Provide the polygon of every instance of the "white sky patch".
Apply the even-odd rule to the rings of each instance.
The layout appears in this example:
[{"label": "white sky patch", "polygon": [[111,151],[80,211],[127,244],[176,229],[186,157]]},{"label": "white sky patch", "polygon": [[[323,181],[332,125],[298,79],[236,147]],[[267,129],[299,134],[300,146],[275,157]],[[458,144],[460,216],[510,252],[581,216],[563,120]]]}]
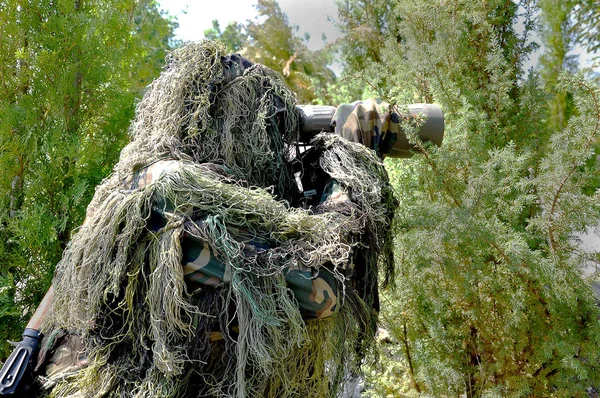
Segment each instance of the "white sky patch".
[{"label": "white sky patch", "polygon": [[[219,0],[211,1],[203,0],[199,1],[181,0],[161,0],[160,4],[161,8],[177,18],[180,27],[176,30],[176,38],[186,41],[202,40],[204,31],[212,27],[212,20],[217,19],[222,30],[232,21],[244,23],[248,20],[254,20],[257,15],[255,6],[258,2],[251,0]],[[337,9],[334,0],[279,0],[280,9],[288,16],[290,24],[299,26],[298,36],[303,37],[306,32],[311,36],[307,46],[312,50],[322,48],[324,43],[321,36],[326,35],[327,42],[331,42],[340,37],[341,34],[333,22],[329,21],[329,17],[337,19]]]},{"label": "white sky patch", "polygon": [[197,41],[202,39],[205,30],[212,28],[212,20],[217,19],[219,22],[222,30],[232,21],[244,22],[256,16],[255,1],[245,0],[216,0],[212,1],[202,0],[198,1],[182,0],[160,0],[160,7],[171,15],[177,18],[179,26],[175,33],[177,39],[188,41]]},{"label": "white sky patch", "polygon": [[[176,38],[185,41],[197,41],[202,39],[204,31],[212,27],[212,20],[217,19],[222,30],[232,21],[244,23],[248,20],[253,20],[257,17],[256,0],[159,0],[160,6],[172,16],[176,16],[180,27],[176,30]],[[278,2],[282,10],[288,17],[290,24],[299,26],[297,33],[301,38],[306,32],[311,36],[308,45],[309,49],[314,50],[320,49],[326,44],[334,41],[341,36],[341,32],[337,29],[333,21],[337,21],[337,7],[334,0],[279,0]],[[584,51],[580,46],[576,46],[570,54],[579,54],[579,62],[582,67],[590,67],[592,63],[592,56]],[[531,55],[524,68],[537,67],[542,49]],[[332,68],[339,76],[342,66],[335,62]],[[594,71],[600,74],[600,67],[595,67]],[[326,35],[326,42],[321,38]]]},{"label": "white sky patch", "polygon": [[279,4],[283,12],[286,13],[291,24],[299,26],[298,34],[303,35],[306,31],[310,36],[310,40],[308,44],[309,49],[314,50],[322,48],[325,43],[321,38],[324,34],[328,43],[332,42],[341,37],[341,33],[335,25],[337,21],[337,6],[333,0],[279,0]]}]

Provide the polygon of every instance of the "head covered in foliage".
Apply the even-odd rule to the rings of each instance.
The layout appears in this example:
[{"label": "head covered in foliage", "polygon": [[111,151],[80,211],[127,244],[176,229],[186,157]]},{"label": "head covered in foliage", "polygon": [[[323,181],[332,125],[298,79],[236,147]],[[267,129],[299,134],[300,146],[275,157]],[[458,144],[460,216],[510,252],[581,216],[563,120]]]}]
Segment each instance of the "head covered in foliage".
[{"label": "head covered in foliage", "polygon": [[293,142],[297,142],[298,128],[298,118],[295,109],[295,95],[284,83],[280,75],[260,64],[254,64],[238,55],[227,55],[222,45],[216,42],[190,43],[174,51],[168,55],[166,69],[148,88],[137,108],[135,119],[131,126],[132,141],[122,152],[116,171],[126,174],[163,158],[225,164],[236,179],[245,180],[250,186],[275,187],[275,192],[280,195],[294,189],[294,181],[289,159]]}]

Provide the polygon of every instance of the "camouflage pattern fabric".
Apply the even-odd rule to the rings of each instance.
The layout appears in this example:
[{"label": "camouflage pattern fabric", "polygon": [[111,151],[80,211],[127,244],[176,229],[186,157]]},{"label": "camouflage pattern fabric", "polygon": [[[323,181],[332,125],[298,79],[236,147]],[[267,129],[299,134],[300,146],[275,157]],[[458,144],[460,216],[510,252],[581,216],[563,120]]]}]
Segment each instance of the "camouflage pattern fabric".
[{"label": "camouflage pattern fabric", "polygon": [[334,132],[352,142],[358,142],[374,150],[382,157],[389,153],[397,139],[400,128],[399,124],[400,120],[397,113],[389,111],[389,104],[371,99],[363,101],[357,101],[350,104],[343,104],[338,107],[332,121],[334,128]]},{"label": "camouflage pattern fabric", "polygon": [[49,338],[53,347],[42,347],[38,361],[39,365],[36,369],[36,372],[40,370],[40,364],[45,366],[44,376],[40,378],[44,389],[53,386],[57,381],[77,372],[87,365],[88,361],[84,343],[80,336],[62,329]]},{"label": "camouflage pattern fabric", "polygon": [[[285,277],[287,284],[297,301],[299,308],[304,319],[322,319],[333,315],[338,307],[341,291],[339,283],[325,264],[318,269],[300,265],[288,269]],[[181,243],[183,254],[182,264],[184,272],[184,278],[191,291],[205,284],[214,287],[230,281],[231,269],[229,265],[219,260],[218,256],[212,251],[207,243],[198,238],[199,234],[194,232],[202,223],[203,219],[191,219],[186,222]],[[81,338],[77,335],[69,335],[57,343],[56,347],[46,364],[43,380],[46,386],[51,386],[59,379],[79,370],[87,364],[87,358]],[[127,190],[141,189],[157,180],[162,173],[178,167],[180,163],[171,159],[154,163],[138,171],[123,182],[123,188]],[[260,252],[268,250],[266,243],[258,241],[245,230],[235,227],[228,227],[228,232],[237,240],[244,243],[250,251]],[[154,203],[153,212],[148,225],[151,230],[157,231],[165,225],[168,213],[176,211],[168,203]],[[350,201],[348,197],[341,189],[338,183],[333,179],[328,182],[321,198],[322,204],[329,201],[338,202]],[[212,342],[224,339],[219,331],[211,331],[209,337]],[[227,173],[226,166],[215,165],[223,174]],[[238,327],[232,326],[233,331]]]},{"label": "camouflage pattern fabric", "polygon": [[[340,290],[339,283],[328,269],[326,264],[316,269],[311,267],[301,266],[292,269],[288,269],[285,277],[288,285],[298,303],[301,313],[305,319],[317,319],[329,317],[335,313],[339,299]],[[182,265],[184,270],[184,278],[189,288],[193,290],[201,285],[217,286],[230,281],[231,271],[229,264],[223,263],[211,249],[207,243],[198,238],[199,234],[194,232],[202,226],[203,220],[191,217],[185,224],[181,245],[183,253]],[[139,171],[124,182],[124,189],[139,189],[155,181],[163,172],[179,166],[177,161],[159,161]],[[260,241],[245,230],[241,228],[229,226],[227,231],[234,239],[245,244],[249,252],[261,253],[269,249],[266,242]],[[169,204],[155,203],[149,227],[153,230],[158,230],[166,224],[165,215],[175,210]],[[340,187],[335,180],[331,180],[324,192],[320,202],[331,201],[340,202],[349,200],[347,196],[340,191]],[[227,174],[226,166],[216,165],[223,174]]]}]

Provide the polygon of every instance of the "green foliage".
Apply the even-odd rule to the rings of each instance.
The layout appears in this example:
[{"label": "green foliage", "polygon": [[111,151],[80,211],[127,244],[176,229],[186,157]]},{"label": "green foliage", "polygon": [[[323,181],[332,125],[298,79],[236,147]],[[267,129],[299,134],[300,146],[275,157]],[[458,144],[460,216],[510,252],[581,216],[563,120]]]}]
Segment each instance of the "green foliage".
[{"label": "green foliage", "polygon": [[299,103],[304,104],[323,102],[330,103],[331,99],[327,89],[327,84],[334,81],[335,75],[327,66],[330,61],[329,56],[326,51],[310,51],[305,44],[306,38],[301,38],[296,35],[298,27],[290,25],[287,16],[283,13],[275,0],[259,0],[257,5],[258,17],[253,21],[249,21],[245,26],[248,42],[243,54],[252,61],[263,64],[283,75],[286,83],[297,95]]},{"label": "green foliage", "polygon": [[[369,377],[370,391],[383,395],[423,393],[432,396],[583,396],[587,387],[600,385],[596,369],[600,363],[598,311],[595,296],[579,270],[587,258],[580,253],[573,237],[600,222],[599,196],[589,190],[589,180],[598,171],[585,161],[594,156],[593,145],[598,136],[600,116],[598,87],[580,77],[563,76],[558,89],[574,93],[573,115],[563,129],[552,128],[548,98],[539,75],[523,71],[523,63],[536,44],[529,41],[537,11],[535,3],[498,0],[476,3],[457,0],[416,2],[399,0],[391,8],[398,21],[398,31],[386,33],[379,60],[372,58],[373,64],[357,74],[368,88],[364,94],[379,96],[392,103],[437,102],[445,109],[446,134],[442,148],[425,146],[412,160],[386,161],[400,200],[396,223],[397,287],[385,293],[382,302],[382,318],[395,343],[380,344],[384,359]],[[518,34],[515,28],[519,20],[524,22],[524,31]],[[402,354],[402,361],[390,360]]]},{"label": "green foliage", "polygon": [[[359,0],[350,2],[344,2],[338,1],[338,16],[340,20],[340,27],[345,37],[340,47],[342,58],[345,63],[346,71],[359,71],[369,67],[372,62],[378,63],[382,61],[382,51],[387,37],[395,33],[399,19],[394,15],[395,3],[381,0]],[[396,39],[400,41],[400,35]]]},{"label": "green foliage", "polygon": [[[597,1],[493,0],[475,3],[464,0],[395,0],[347,0],[339,3],[340,28],[346,36],[336,44],[345,69],[340,80],[327,67],[331,60],[330,50],[311,52],[274,0],[258,1],[258,18],[245,24],[230,23],[222,32],[217,22],[204,34],[283,74],[286,81],[298,95],[299,102],[336,104],[370,96],[380,97],[392,103],[435,102],[445,109],[446,135],[442,148],[425,147],[411,160],[385,162],[401,201],[396,222],[397,285],[383,294],[381,319],[392,336],[380,344],[380,362],[366,373],[371,396],[429,395],[434,396],[584,396],[587,386],[599,387],[600,334],[596,299],[578,267],[598,259],[580,252],[573,237],[600,222],[596,152],[600,116],[598,87],[579,76],[564,75],[563,71],[576,69],[566,52],[579,40],[590,51],[598,50]],[[126,137],[135,97],[157,74],[176,25],[150,0],[0,1],[0,169],[5,172],[0,176],[0,341],[18,338],[24,324],[45,291],[72,230],[80,224],[95,186],[110,172]],[[530,39],[539,21],[545,51],[540,74],[524,71],[524,62],[537,44]]]},{"label": "green foliage", "polygon": [[574,24],[572,12],[575,1],[565,1],[558,3],[547,0],[541,0],[539,3],[541,12],[542,28],[541,34],[545,50],[540,60],[542,67],[541,73],[550,97],[550,122],[555,129],[561,129],[565,127],[570,116],[573,111],[572,97],[567,91],[556,91],[556,87],[560,73],[565,70],[576,71],[576,56],[568,55],[575,42],[575,38],[572,32]]},{"label": "green foliage", "polygon": [[576,22],[572,26],[572,31],[575,36],[577,41],[583,44],[589,53],[597,53],[600,49],[600,42],[599,38],[600,32],[600,9],[596,0],[579,0],[573,4],[573,14]]},{"label": "green foliage", "polygon": [[247,38],[243,31],[243,25],[236,22],[230,22],[222,33],[220,27],[218,20],[212,20],[212,28],[204,31],[204,38],[211,40],[217,40],[223,42],[229,52],[238,52],[242,50],[247,41]]},{"label": "green foliage", "polygon": [[[340,82],[330,89],[338,102],[351,102],[364,97],[373,96],[373,88],[388,87],[394,83],[388,79],[389,75],[382,67],[384,49],[386,41],[402,42],[402,38],[398,31],[398,25],[402,18],[395,13],[397,6],[395,1],[372,0],[338,1],[338,18],[340,22],[337,26],[344,35],[336,42],[336,48],[340,57],[340,61],[344,67]],[[369,76],[369,82],[365,81],[364,76]],[[377,87],[372,87],[373,83]]]},{"label": "green foliage", "polygon": [[49,286],[54,267],[67,243],[72,229],[81,223],[95,186],[109,173],[127,139],[127,128],[133,113],[135,98],[160,69],[167,43],[175,24],[162,16],[155,1],[53,1],[23,2],[14,0],[0,2],[0,169],[4,170],[0,178],[0,309],[0,341],[18,339],[24,324]]}]

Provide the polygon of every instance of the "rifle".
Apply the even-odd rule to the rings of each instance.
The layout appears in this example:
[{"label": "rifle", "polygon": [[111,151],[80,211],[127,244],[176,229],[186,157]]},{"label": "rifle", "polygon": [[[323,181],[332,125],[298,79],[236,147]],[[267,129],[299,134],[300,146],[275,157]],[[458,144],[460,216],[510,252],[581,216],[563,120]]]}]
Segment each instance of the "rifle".
[{"label": "rifle", "polygon": [[54,294],[54,288],[51,286],[25,328],[22,341],[18,343],[12,343],[15,348],[5,363],[0,371],[0,396],[22,394],[27,388],[29,384],[23,382],[32,380],[32,367],[33,358],[43,337],[43,335],[40,330],[43,321],[49,311]]},{"label": "rifle", "polygon": [[[13,395],[26,389],[32,378],[32,372],[31,368],[34,355],[43,336],[40,330],[43,321],[51,306],[55,290],[51,286],[29,322],[23,334],[23,340],[18,343],[13,343],[16,347],[0,371],[0,396]],[[317,134],[323,131],[333,132],[335,128],[332,120],[337,108],[332,106],[297,106],[300,117],[300,133],[299,142],[306,144],[310,144],[311,139]],[[423,141],[429,141],[439,146],[442,142],[444,131],[444,117],[442,111],[438,106],[429,104],[414,104],[409,106],[410,115],[396,115],[400,118],[407,118],[424,115],[425,119],[418,127],[417,135]],[[411,150],[417,149],[410,143],[404,132],[400,131],[395,139],[393,146],[386,155],[395,158],[412,156]]]}]

